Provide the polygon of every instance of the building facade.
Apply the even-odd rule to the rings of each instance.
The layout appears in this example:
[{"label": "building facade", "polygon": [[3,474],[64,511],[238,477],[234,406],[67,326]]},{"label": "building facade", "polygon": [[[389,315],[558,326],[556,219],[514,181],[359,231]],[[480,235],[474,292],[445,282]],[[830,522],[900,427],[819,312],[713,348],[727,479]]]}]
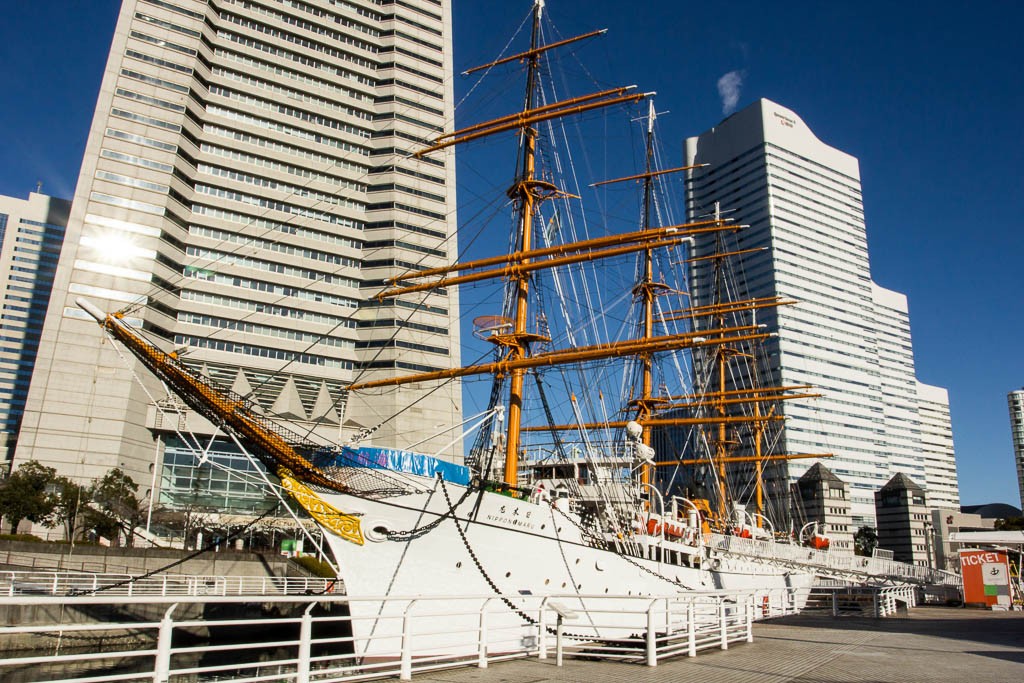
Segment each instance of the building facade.
[{"label": "building facade", "polygon": [[1008,401],[1011,435],[1014,452],[1021,508],[1024,508],[1024,389],[1013,391],[1008,394]]},{"label": "building facade", "polygon": [[793,486],[793,510],[794,528],[798,532],[807,525],[815,523],[818,533],[829,538],[829,550],[852,555],[854,548],[854,533],[846,484],[820,462],[811,466]]},{"label": "building facade", "polygon": [[0,444],[4,464],[9,464],[14,452],[41,336],[43,323],[63,242],[71,204],[68,200],[53,198],[34,191],[25,199],[0,196],[0,290],[2,294],[0,357]]},{"label": "building facade", "polygon": [[919,412],[922,453],[925,461],[925,487],[928,493],[929,503],[932,507],[947,510],[960,511],[960,502],[956,462],[949,407],[948,393],[946,389],[917,382],[918,408]]},{"label": "building facade", "polygon": [[386,279],[412,269],[443,265],[455,253],[454,160],[451,151],[416,160],[409,155],[452,121],[450,2],[438,0],[125,0],[122,4],[91,127],[23,420],[15,462],[34,459],[84,481],[120,466],[152,495],[170,438],[177,445],[184,430],[210,436],[216,432],[166,393],[136,362],[125,358],[75,304],[83,296],[104,310],[119,310],[162,348],[178,350],[184,362],[222,386],[254,399],[261,410],[290,420],[297,429],[335,442],[365,429],[377,445],[402,446],[426,439],[425,448],[452,440],[448,433],[430,440],[438,424],[457,424],[461,416],[461,389],[456,381],[437,389],[403,388],[350,397],[344,388],[357,377],[364,380],[459,364],[456,291],[379,302],[374,298]]},{"label": "building facade", "polygon": [[[822,397],[813,400],[787,402],[781,407],[786,419],[782,447],[790,454],[833,454],[828,468],[847,484],[853,526],[874,525],[874,493],[898,470],[926,482],[926,454],[932,447],[922,433],[921,403],[915,374],[906,296],[880,287],[871,280],[858,159],[822,143],[795,113],[764,98],[685,143],[686,164],[709,164],[691,172],[687,210],[691,221],[713,213],[718,205],[723,214],[748,227],[737,233],[735,249],[741,252],[747,297],[778,297],[798,303],[758,311],[756,322],[774,334],[766,348],[771,381],[778,386],[811,385]],[[928,406],[929,432],[948,433],[948,404],[938,406],[933,392]],[[814,462],[804,459],[788,462],[788,482],[797,481]],[[714,249],[708,240],[698,239],[694,247],[698,257]],[[953,479],[942,484],[946,490],[956,487],[955,466]]]},{"label": "building facade", "polygon": [[874,494],[877,520],[878,549],[892,551],[894,560],[923,566],[927,566],[931,560],[931,522],[925,492],[918,484],[902,473],[898,473]]}]

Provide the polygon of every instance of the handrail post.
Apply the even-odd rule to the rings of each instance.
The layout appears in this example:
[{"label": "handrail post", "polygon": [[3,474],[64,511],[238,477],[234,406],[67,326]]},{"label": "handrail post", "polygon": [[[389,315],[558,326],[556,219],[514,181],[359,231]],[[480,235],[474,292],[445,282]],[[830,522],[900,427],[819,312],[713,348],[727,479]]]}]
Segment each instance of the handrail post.
[{"label": "handrail post", "polygon": [[411,680],[412,674],[412,667],[411,663],[412,655],[412,628],[411,630],[412,618],[411,611],[417,600],[411,600],[403,615],[403,629],[400,662],[400,680],[406,681]]},{"label": "handrail post", "polygon": [[880,611],[881,607],[880,602],[880,589],[875,588],[873,592],[873,599],[874,617],[877,618],[881,617]]},{"label": "handrail post", "polygon": [[160,623],[157,642],[157,650],[155,656],[153,678],[154,683],[168,683],[170,675],[170,669],[171,649],[174,624],[172,614],[179,604],[175,603],[168,607]]},{"label": "handrail post", "polygon": [[755,598],[753,593],[745,603],[746,619],[747,642],[753,642],[753,616],[755,608],[754,603]]},{"label": "handrail post", "polygon": [[652,600],[647,611],[646,655],[646,662],[647,666],[652,667],[657,666],[657,642],[654,612],[654,607],[658,601]]},{"label": "handrail post", "polygon": [[721,649],[724,650],[728,649],[727,626],[727,622],[726,609],[724,597],[719,597],[719,620],[721,643]]},{"label": "handrail post", "polygon": [[687,620],[687,630],[688,648],[687,653],[689,657],[696,657],[696,645],[695,641],[696,635],[695,612],[696,612],[694,602],[691,596],[687,608],[686,618]]},{"label": "handrail post", "polygon": [[302,615],[300,625],[300,631],[297,655],[296,670],[296,683],[309,683],[310,677],[310,665],[312,630],[312,618],[311,611],[318,603],[315,601],[310,603]]},{"label": "handrail post", "polygon": [[484,601],[480,611],[478,638],[478,668],[484,669],[488,667],[487,652],[488,632],[487,615],[488,607],[490,603],[489,598]]},{"label": "handrail post", "polygon": [[563,664],[563,616],[558,613],[556,623],[556,666],[560,668]]},{"label": "handrail post", "polygon": [[839,613],[838,608],[838,589],[833,589],[831,593],[831,608],[833,617],[837,617]]},{"label": "handrail post", "polygon": [[541,602],[538,617],[538,659],[547,659],[548,652],[547,639],[547,607],[548,597],[544,597]]}]

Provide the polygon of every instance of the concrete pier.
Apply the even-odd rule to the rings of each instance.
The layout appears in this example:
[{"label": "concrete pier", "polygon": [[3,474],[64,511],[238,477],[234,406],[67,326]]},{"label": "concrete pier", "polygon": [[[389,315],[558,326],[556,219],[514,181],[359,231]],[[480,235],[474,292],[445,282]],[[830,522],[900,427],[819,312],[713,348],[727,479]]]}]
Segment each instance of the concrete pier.
[{"label": "concrete pier", "polygon": [[726,651],[705,651],[693,660],[683,657],[661,662],[656,667],[569,659],[558,669],[552,660],[527,659],[491,664],[489,669],[470,668],[414,675],[418,683],[563,683],[619,683],[624,680],[635,683],[947,683],[954,680],[975,683],[1007,683],[1024,681],[1024,612],[1005,613],[953,608],[926,607],[911,610],[907,616],[882,619],[804,615],[757,623],[754,627],[754,642],[733,647]]}]

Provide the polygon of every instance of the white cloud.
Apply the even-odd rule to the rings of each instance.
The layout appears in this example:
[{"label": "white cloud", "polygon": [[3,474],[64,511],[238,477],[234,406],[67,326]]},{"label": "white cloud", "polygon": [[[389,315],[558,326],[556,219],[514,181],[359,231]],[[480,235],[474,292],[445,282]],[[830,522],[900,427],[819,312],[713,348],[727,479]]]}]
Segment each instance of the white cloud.
[{"label": "white cloud", "polygon": [[722,107],[723,115],[730,115],[735,109],[740,97],[740,93],[745,75],[744,72],[734,70],[725,74],[718,79],[717,88],[722,101]]}]

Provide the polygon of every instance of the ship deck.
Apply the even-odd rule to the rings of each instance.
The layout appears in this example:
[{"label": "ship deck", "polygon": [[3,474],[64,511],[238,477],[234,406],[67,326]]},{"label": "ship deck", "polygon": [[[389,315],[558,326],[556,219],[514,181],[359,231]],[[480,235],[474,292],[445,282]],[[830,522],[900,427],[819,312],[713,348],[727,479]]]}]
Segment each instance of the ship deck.
[{"label": "ship deck", "polygon": [[656,666],[567,659],[560,669],[552,660],[523,659],[491,664],[490,669],[465,669],[416,674],[414,680],[420,683],[469,683],[479,681],[509,683],[618,683],[627,678],[633,683],[940,683],[959,680],[975,683],[1001,683],[1024,680],[1024,613],[935,607],[912,608],[906,616],[881,619],[807,614],[754,623],[754,641],[724,651],[708,650],[692,660],[684,657],[662,661]]}]

